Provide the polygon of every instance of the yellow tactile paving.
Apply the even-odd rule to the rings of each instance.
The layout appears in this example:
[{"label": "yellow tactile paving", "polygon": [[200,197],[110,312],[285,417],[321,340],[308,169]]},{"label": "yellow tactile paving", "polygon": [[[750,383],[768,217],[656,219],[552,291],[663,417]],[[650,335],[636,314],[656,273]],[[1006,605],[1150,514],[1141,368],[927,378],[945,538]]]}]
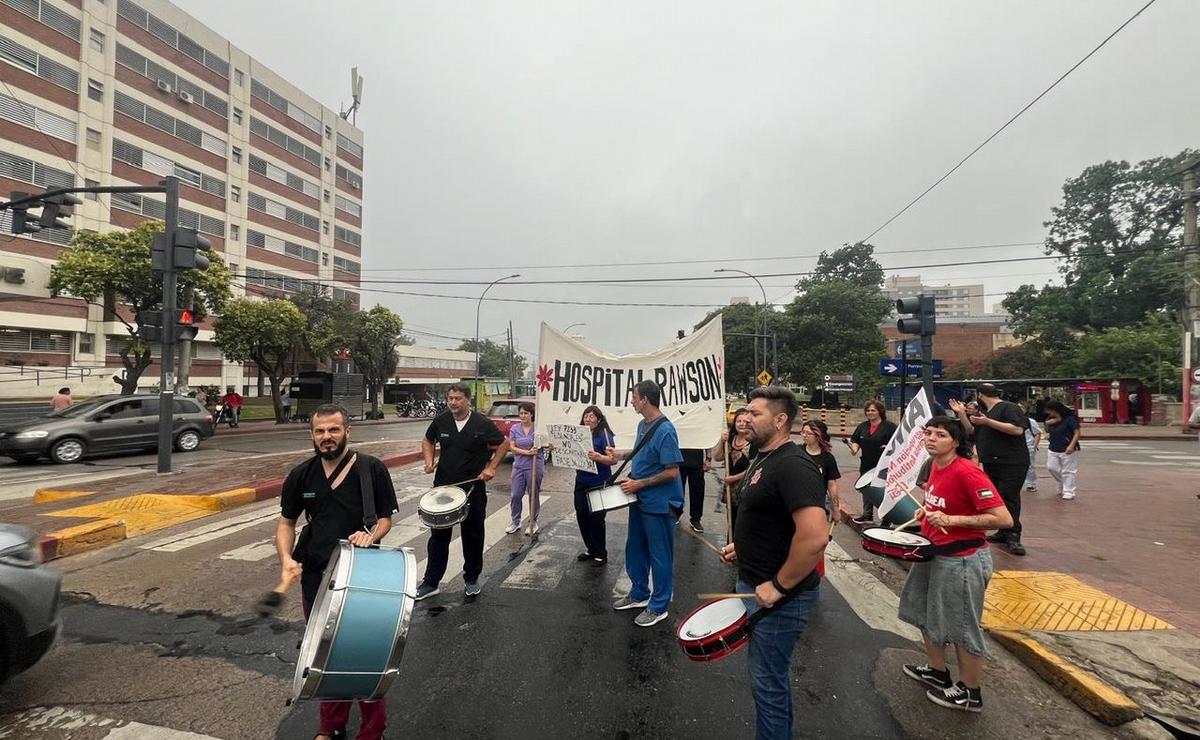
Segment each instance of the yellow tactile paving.
[{"label": "yellow tactile paving", "polygon": [[128,536],[134,536],[206,516],[220,510],[222,504],[211,496],[197,495],[141,494],[47,513],[50,516],[78,518],[93,518],[118,519],[124,521]]},{"label": "yellow tactile paving", "polygon": [[1108,594],[1088,586],[1072,576],[1051,572],[998,571],[993,576],[986,593],[983,626],[990,629],[1061,631],[1123,631],[1175,629],[1172,625]]},{"label": "yellow tactile paving", "polygon": [[34,492],[33,503],[37,504],[46,503],[52,503],[92,495],[96,491],[80,491],[47,489],[40,489]]}]

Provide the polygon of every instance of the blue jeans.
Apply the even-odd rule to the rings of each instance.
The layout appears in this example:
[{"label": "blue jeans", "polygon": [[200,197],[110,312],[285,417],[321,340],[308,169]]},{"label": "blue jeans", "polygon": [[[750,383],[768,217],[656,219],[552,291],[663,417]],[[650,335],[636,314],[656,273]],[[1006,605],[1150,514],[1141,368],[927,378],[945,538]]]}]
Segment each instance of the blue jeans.
[{"label": "blue jeans", "polygon": [[[649,609],[657,613],[666,613],[672,596],[673,579],[674,518],[669,514],[644,513],[636,503],[629,507],[629,520],[625,553],[626,569],[632,584],[629,598],[638,602],[649,597]],[[649,575],[653,572],[653,593],[649,587]]]},{"label": "blue jeans", "polygon": [[[796,595],[780,606],[772,607],[771,612],[754,625],[749,643],[748,663],[752,693],[756,708],[756,740],[791,740],[793,730],[794,718],[790,684],[790,661],[795,644],[806,626],[819,599],[819,587]],[[739,579],[735,588],[738,593],[753,593],[754,587]],[[746,600],[747,611],[752,615],[761,608],[752,600]]]}]

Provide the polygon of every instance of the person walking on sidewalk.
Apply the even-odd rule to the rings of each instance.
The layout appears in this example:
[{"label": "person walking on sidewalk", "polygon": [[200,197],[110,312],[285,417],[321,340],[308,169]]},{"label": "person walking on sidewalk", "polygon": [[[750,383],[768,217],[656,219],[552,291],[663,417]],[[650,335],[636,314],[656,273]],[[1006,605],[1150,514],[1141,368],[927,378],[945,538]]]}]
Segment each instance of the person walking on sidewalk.
[{"label": "person walking on sidewalk", "polygon": [[1059,496],[1065,500],[1075,499],[1077,492],[1078,453],[1081,430],[1080,424],[1074,410],[1057,400],[1051,400],[1046,405],[1047,418],[1046,423],[1049,433],[1048,470],[1060,486]]},{"label": "person walking on sidewalk", "polygon": [[[925,425],[925,448],[933,462],[923,497],[924,505],[917,513],[921,520],[921,534],[933,544],[934,554],[932,561],[913,563],[900,595],[899,619],[920,629],[928,659],[924,665],[903,665],[904,674],[930,687],[925,694],[930,701],[943,707],[974,712],[982,711],[981,674],[987,652],[981,625],[984,595],[993,570],[992,560],[983,534],[984,530],[1010,527],[1014,522],[992,480],[970,460],[964,427],[955,419],[936,416]],[[944,653],[947,643],[954,646],[960,679],[952,684]]]},{"label": "person walking on sidewalk", "polygon": [[580,423],[591,430],[593,450],[588,453],[589,459],[595,462],[598,470],[594,473],[577,469],[574,490],[574,509],[585,551],[576,556],[579,562],[591,561],[597,567],[607,563],[608,556],[606,544],[605,511],[591,512],[588,504],[586,492],[591,489],[606,485],[611,473],[611,466],[616,461],[606,454],[606,449],[615,444],[615,438],[602,411],[595,405],[585,408]]},{"label": "person walking on sidewalk", "polygon": [[[632,406],[643,418],[638,424],[634,451],[618,451],[610,447],[606,452],[613,460],[632,459],[631,475],[619,485],[626,494],[636,494],[636,500],[630,507],[625,556],[627,573],[631,582],[630,593],[612,604],[615,610],[644,609],[635,619],[635,625],[650,627],[666,618],[673,591],[674,526],[683,509],[683,489],[678,475],[682,456],[675,428],[660,411],[661,387],[653,381],[645,380],[636,385],[632,393]],[[653,573],[653,593],[648,579]]]},{"label": "person walking on sidewalk", "polygon": [[[896,429],[896,425],[887,420],[886,406],[880,400],[870,400],[864,406],[863,410],[866,420],[857,427],[850,437],[849,446],[851,454],[860,458],[859,471],[860,476],[874,469],[882,455],[883,450],[890,440]],[[864,488],[862,513],[853,520],[856,524],[865,525],[874,523],[874,506],[868,498]]]},{"label": "person walking on sidewalk", "polygon": [[683,462],[680,466],[681,481],[689,502],[689,517],[691,529],[698,533],[704,533],[702,519],[705,490],[705,473],[711,469],[713,459],[711,450],[699,449],[682,449]]},{"label": "person walking on sidewalk", "polygon": [[536,447],[534,426],[535,406],[529,402],[521,402],[518,407],[519,422],[510,427],[508,439],[509,449],[514,456],[512,467],[510,512],[511,523],[505,532],[512,535],[520,529],[524,499],[529,495],[531,484],[533,492],[530,515],[529,535],[537,534],[539,530],[540,506],[540,490],[544,473],[545,460],[542,451]]},{"label": "person walking on sidewalk", "polygon": [[[390,473],[380,460],[347,448],[351,433],[346,409],[334,403],[317,407],[312,415],[310,427],[315,456],[293,469],[286,478],[281,491],[281,516],[277,524],[275,542],[284,581],[300,578],[303,610],[306,621],[316,600],[323,572],[340,540],[347,539],[354,547],[368,547],[381,541],[390,529],[392,513],[397,510],[397,500]],[[343,739],[352,703],[348,701],[320,701],[317,740]],[[361,740],[378,740],[383,737],[386,723],[386,700],[358,702],[362,719],[357,737]],[[307,523],[297,542],[296,523],[301,513],[306,515]],[[372,521],[365,504],[372,501],[376,520]]]},{"label": "person walking on sidewalk", "polygon": [[732,542],[722,549],[722,560],[737,567],[737,593],[754,594],[754,599],[745,601],[753,626],[747,661],[756,708],[756,740],[781,740],[793,738],[794,716],[789,675],[792,652],[818,602],[820,577],[816,568],[829,539],[825,513],[826,482],[813,459],[789,439],[798,406],[791,391],[781,386],[762,386],[750,392],[751,436],[760,451],[747,472],[741,495],[740,512]]},{"label": "person walking on sidewalk", "polygon": [[[434,473],[434,487],[464,482],[468,490],[468,514],[460,526],[464,568],[464,593],[471,598],[482,592],[478,580],[482,571],[487,500],[485,483],[492,479],[508,451],[509,442],[491,420],[471,408],[470,387],[463,382],[450,384],[447,394],[448,409],[433,418],[422,441],[425,474]],[[427,545],[427,563],[425,573],[415,595],[417,601],[439,593],[439,585],[448,566],[453,527],[432,529]],[[439,452],[435,465],[435,450]]]},{"label": "person walking on sidewalk", "polygon": [[1029,427],[1025,433],[1025,440],[1029,455],[1030,464],[1025,481],[1025,491],[1036,492],[1038,488],[1036,466],[1037,454],[1043,434],[1043,427],[1031,415],[1028,419]]},{"label": "person walking on sidewalk", "polygon": [[999,388],[988,382],[977,387],[980,414],[970,415],[963,404],[951,398],[950,407],[957,415],[966,433],[975,435],[976,454],[984,470],[1001,495],[1013,521],[1012,526],[989,536],[988,541],[1005,544],[1012,555],[1022,556],[1027,553],[1021,541],[1022,525],[1020,520],[1021,492],[1030,464],[1029,454],[1024,439],[1028,418],[1017,404],[1002,399]]},{"label": "person walking on sidewalk", "polygon": [[58,412],[71,406],[73,402],[71,395],[71,391],[69,387],[61,387],[50,401],[50,405],[52,412]]}]

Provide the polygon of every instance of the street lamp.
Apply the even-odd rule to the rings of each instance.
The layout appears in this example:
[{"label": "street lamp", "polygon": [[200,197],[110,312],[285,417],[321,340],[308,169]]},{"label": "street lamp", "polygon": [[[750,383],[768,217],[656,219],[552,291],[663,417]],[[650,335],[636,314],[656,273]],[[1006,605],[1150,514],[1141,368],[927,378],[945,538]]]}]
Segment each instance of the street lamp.
[{"label": "street lamp", "polygon": [[578,322],[572,324],[568,326],[563,330],[563,335],[567,335],[571,328],[578,326],[586,326],[587,324],[583,322]]},{"label": "street lamp", "polygon": [[[767,366],[767,349],[768,345],[766,340],[767,332],[767,300],[765,290],[760,280],[752,274],[743,270],[732,268],[719,268],[714,270],[715,273],[721,273],[730,272],[742,274],[754,280],[760,289],[762,296],[762,325],[763,353],[763,365]],[[755,342],[755,360],[757,365],[757,339]]]},{"label": "street lamp", "polygon": [[477,302],[475,340],[475,372],[477,387],[481,379],[480,364],[480,347],[479,343],[480,325],[480,311],[483,300],[489,290],[494,286],[503,281],[520,277],[520,274],[514,274],[500,278],[491,282],[483,291]]}]

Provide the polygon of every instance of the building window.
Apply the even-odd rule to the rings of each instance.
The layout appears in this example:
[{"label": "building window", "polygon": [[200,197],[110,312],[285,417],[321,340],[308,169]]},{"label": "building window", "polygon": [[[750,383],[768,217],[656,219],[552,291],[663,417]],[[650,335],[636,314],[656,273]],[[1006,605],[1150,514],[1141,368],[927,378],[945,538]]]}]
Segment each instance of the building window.
[{"label": "building window", "polygon": [[79,337],[78,346],[78,352],[81,354],[94,354],[94,334],[90,333],[81,333],[77,336]]},{"label": "building window", "polygon": [[[84,186],[87,188],[94,188],[100,185],[98,181],[90,179],[84,179]],[[84,199],[89,200],[98,200],[98,194],[93,192],[85,192],[83,195]]]},{"label": "building window", "polygon": [[232,202],[236,203],[240,203],[241,197],[241,190],[239,186],[234,186],[230,185],[230,198]]},{"label": "building window", "polygon": [[238,125],[241,125],[243,121],[243,114],[241,109],[235,107],[232,114],[233,122]]},{"label": "building window", "polygon": [[238,69],[234,69],[235,82],[239,87],[244,85],[244,73]]},{"label": "building window", "polygon": [[322,230],[324,234],[329,234],[329,222],[327,221],[322,221]]},{"label": "building window", "polygon": [[242,150],[238,147],[232,147],[232,162],[240,164],[242,160]]},{"label": "building window", "polygon": [[236,224],[230,224],[230,237],[231,241],[238,241],[240,237],[240,226]]},{"label": "building window", "polygon": [[324,157],[324,166],[326,171],[330,171],[332,167],[331,159],[328,157]]},{"label": "building window", "polygon": [[101,146],[101,132],[97,130],[88,128],[85,133],[87,147],[99,150]]},{"label": "building window", "polygon": [[99,82],[93,79],[88,79],[88,98],[92,100],[99,101],[103,101],[103,85]]},{"label": "building window", "polygon": [[105,35],[95,29],[90,29],[89,46],[94,50],[100,52],[104,52],[105,39]]}]

